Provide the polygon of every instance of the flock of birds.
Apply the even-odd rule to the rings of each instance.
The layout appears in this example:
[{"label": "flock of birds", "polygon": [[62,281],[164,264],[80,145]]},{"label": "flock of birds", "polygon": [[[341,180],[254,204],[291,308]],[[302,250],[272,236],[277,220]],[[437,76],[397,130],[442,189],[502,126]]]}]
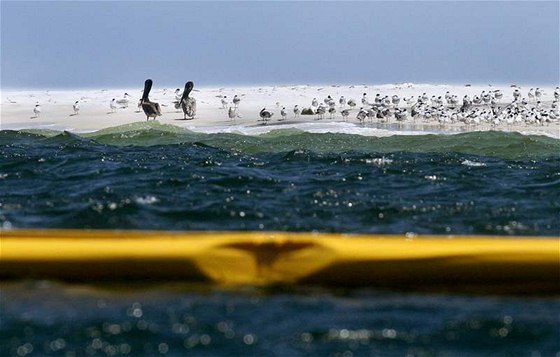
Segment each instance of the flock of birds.
[{"label": "flock of birds", "polygon": [[[179,88],[175,92],[175,100],[173,103],[176,109],[182,109],[184,114],[184,119],[187,119],[187,115],[192,120],[196,114],[196,99],[189,96],[195,84],[191,81],[187,81],[182,93]],[[161,116],[162,112],[160,104],[149,99],[149,95],[153,85],[153,81],[151,79],[147,79],[144,84],[144,88],[142,92],[142,96],[138,103],[138,108],[144,112],[147,120]],[[127,93],[124,93],[124,97],[119,99],[113,98],[109,104],[110,112],[107,114],[114,113],[120,108],[127,108],[132,97]],[[80,101],[78,100],[73,105],[73,115],[79,115],[80,109]],[[36,118],[40,116],[41,112],[41,106],[37,103],[33,109]]]},{"label": "flock of birds", "polygon": [[[556,87],[554,91],[554,98],[550,106],[546,106],[541,102],[544,92],[539,88],[531,88],[525,98],[518,87],[513,90],[513,99],[510,103],[502,101],[504,95],[501,90],[484,91],[471,97],[465,94],[460,102],[457,95],[452,94],[448,91],[442,96],[429,96],[424,93],[416,97],[401,98],[396,94],[391,96],[378,94],[370,101],[366,92],[362,94],[360,109],[356,109],[357,105],[356,100],[342,96],[338,99],[338,108],[334,99],[329,95],[320,102],[314,97],[310,107],[301,110],[297,104],[293,108],[293,119],[298,118],[302,114],[315,114],[317,120],[323,120],[326,113],[332,120],[338,112],[344,121],[348,120],[351,112],[357,110],[356,119],[362,124],[368,122],[388,123],[393,120],[397,123],[404,123],[411,120],[415,123],[419,120],[425,123],[439,123],[440,125],[462,123],[468,127],[483,124],[488,124],[492,126],[504,125],[543,125],[560,121],[558,102],[560,97],[560,88]],[[275,113],[264,108],[260,112],[260,119],[265,125]],[[289,114],[283,106],[280,111],[281,117],[277,120],[285,120]]]},{"label": "flock of birds", "polygon": [[[504,95],[501,90],[489,90],[473,96],[464,95],[461,101],[458,96],[447,91],[443,96],[428,96],[425,92],[421,95],[401,98],[396,94],[391,96],[378,94],[370,101],[367,93],[363,93],[359,109],[355,99],[340,96],[338,103],[329,95],[321,101],[314,97],[309,107],[301,109],[297,104],[292,109],[292,118],[296,119],[303,115],[316,115],[316,120],[323,120],[327,112],[331,120],[339,113],[343,120],[347,121],[351,113],[356,112],[355,117],[359,123],[388,123],[394,120],[397,124],[409,121],[428,123],[450,124],[461,123],[467,126],[475,126],[480,124],[501,125],[542,125],[560,121],[560,116],[558,104],[560,97],[560,87],[555,88],[551,105],[543,105],[542,100],[544,93],[540,88],[531,88],[525,97],[517,86],[513,85],[512,101],[502,101]],[[187,81],[182,92],[178,88],[175,92],[174,108],[183,110],[184,119],[193,119],[196,114],[196,99],[189,96],[194,86],[193,81]],[[149,96],[153,83],[152,79],[147,79],[144,84],[144,90],[137,107],[145,113],[147,120],[163,115],[160,104],[150,100]],[[235,95],[230,103],[227,96],[221,96],[221,109],[227,109],[228,119],[242,118],[238,111],[241,100],[241,96]],[[113,98],[109,105],[112,113],[118,109],[128,107],[131,96],[126,92],[122,98]],[[276,114],[272,111],[262,108],[259,113],[260,120],[264,125]],[[277,101],[276,105],[280,112],[279,121],[287,120],[289,111]],[[80,101],[76,101],[73,105],[74,116],[80,113]],[[39,117],[42,108],[37,103],[34,110],[35,117]]]}]

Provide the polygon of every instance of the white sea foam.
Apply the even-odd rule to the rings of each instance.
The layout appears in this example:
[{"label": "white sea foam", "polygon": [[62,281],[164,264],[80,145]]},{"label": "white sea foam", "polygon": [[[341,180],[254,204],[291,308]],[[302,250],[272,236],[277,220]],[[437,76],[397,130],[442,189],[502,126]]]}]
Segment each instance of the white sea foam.
[{"label": "white sea foam", "polygon": [[487,166],[486,163],[478,162],[469,160],[465,160],[461,162],[462,165],[474,167],[482,167]]}]

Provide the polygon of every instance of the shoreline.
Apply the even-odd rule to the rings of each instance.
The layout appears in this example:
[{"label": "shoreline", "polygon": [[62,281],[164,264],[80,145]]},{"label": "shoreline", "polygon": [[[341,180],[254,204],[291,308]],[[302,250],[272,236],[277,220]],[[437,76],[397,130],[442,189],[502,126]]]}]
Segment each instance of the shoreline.
[{"label": "shoreline", "polygon": [[[404,98],[416,97],[424,94],[429,97],[441,97],[448,92],[455,95],[460,99],[465,95],[472,97],[484,91],[502,90],[504,96],[497,105],[505,107],[512,101],[513,88],[509,86],[472,85],[468,86],[402,83],[378,85],[330,85],[322,86],[300,85],[278,86],[249,86],[195,87],[191,94],[197,101],[197,114],[193,120],[183,120],[183,112],[174,108],[175,89],[158,87],[156,82],[150,96],[150,100],[161,103],[162,115],[156,119],[161,124],[168,124],[198,132],[237,132],[250,135],[257,135],[274,129],[291,128],[321,132],[345,132],[364,135],[388,135],[380,131],[389,131],[391,135],[416,133],[453,134],[474,131],[511,131],[529,135],[546,135],[560,140],[560,121],[556,120],[542,125],[521,123],[493,125],[487,122],[469,126],[463,122],[451,122],[441,123],[423,118],[412,119],[409,115],[404,122],[397,122],[394,117],[387,120],[367,120],[361,123],[356,119],[363,93],[367,93],[370,104],[376,95],[387,96],[398,95],[403,100],[393,108],[405,108],[410,111],[411,104],[404,103]],[[2,91],[2,117],[0,121],[0,130],[48,129],[78,133],[86,133],[127,124],[145,121],[145,115],[137,106],[142,87],[115,89],[31,90]],[[312,99],[316,97],[320,104],[329,94],[336,103],[336,114],[332,120],[327,112],[322,120],[317,120],[317,115],[304,115],[294,118],[293,107],[297,104],[300,109],[310,108]],[[357,104],[345,121],[342,117],[339,96],[355,99]],[[542,105],[546,108],[551,107],[555,87],[542,87]],[[232,121],[228,116],[228,108],[233,106],[231,99],[237,94],[241,101],[237,110],[239,117]],[[111,99],[123,99],[124,93],[128,93],[128,104],[110,111]],[[274,113],[270,121],[264,126],[260,120],[259,112],[263,107]],[[36,104],[40,104],[41,112],[38,117],[34,117],[33,109]],[[79,113],[75,116],[72,105],[79,100]],[[285,120],[279,121],[282,107],[288,112]],[[474,108],[483,112],[491,108],[483,104]],[[226,108],[222,106],[221,99],[228,101]],[[519,87],[525,95],[529,88]],[[529,102],[528,108],[536,104]]]}]

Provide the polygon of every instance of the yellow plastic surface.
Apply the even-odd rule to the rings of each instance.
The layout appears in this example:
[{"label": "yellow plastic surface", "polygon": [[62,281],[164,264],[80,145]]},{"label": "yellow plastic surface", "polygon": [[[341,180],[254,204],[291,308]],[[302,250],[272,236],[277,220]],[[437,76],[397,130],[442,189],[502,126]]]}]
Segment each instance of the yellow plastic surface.
[{"label": "yellow plastic surface", "polygon": [[421,289],[426,288],[519,292],[523,293],[560,292],[560,243],[557,237],[429,236],[367,235],[273,232],[179,232],[145,231],[67,230],[0,230],[0,279],[41,278],[86,281],[113,280],[160,280],[209,281],[221,284],[314,284],[338,286],[388,287]]}]

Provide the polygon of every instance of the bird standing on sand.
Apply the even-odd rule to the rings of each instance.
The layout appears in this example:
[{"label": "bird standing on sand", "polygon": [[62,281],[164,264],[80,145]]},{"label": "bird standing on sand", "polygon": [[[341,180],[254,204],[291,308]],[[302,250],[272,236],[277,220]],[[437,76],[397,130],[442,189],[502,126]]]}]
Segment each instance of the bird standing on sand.
[{"label": "bird standing on sand", "polygon": [[298,118],[300,114],[300,110],[298,106],[299,105],[295,105],[293,110],[294,114],[294,118]]},{"label": "bird standing on sand", "polygon": [[[113,98],[110,103],[111,114],[112,112],[113,114],[116,110],[117,109],[116,100],[117,99]],[[139,105],[140,107],[140,104]]]},{"label": "bird standing on sand", "polygon": [[356,105],[356,101],[353,99],[349,99],[347,102],[348,105],[352,108],[354,108]]},{"label": "bird standing on sand", "polygon": [[336,111],[335,107],[331,107],[333,106],[329,107],[328,111],[330,115],[330,119],[334,119],[334,114],[335,116]]},{"label": "bird standing on sand", "polygon": [[326,111],[326,109],[322,104],[320,105],[319,105],[316,111],[316,113],[318,116],[317,120],[322,120],[324,115]]},{"label": "bird standing on sand", "polygon": [[229,116],[230,120],[233,120],[238,117],[238,115],[235,108],[231,107],[229,107],[228,114],[228,118]]},{"label": "bird standing on sand", "polygon": [[514,101],[516,101],[520,98],[521,94],[519,90],[519,89],[516,88],[513,93]]},{"label": "bird standing on sand", "polygon": [[542,95],[542,90],[541,92],[540,88],[536,88],[535,91],[535,97],[537,101],[539,101]]},{"label": "bird standing on sand", "polygon": [[259,114],[261,118],[262,122],[263,121],[265,125],[267,121],[272,117],[274,113],[272,113],[266,110],[266,108],[263,108],[260,112]]},{"label": "bird standing on sand", "polygon": [[35,114],[35,118],[39,117],[39,116],[41,112],[41,108],[39,104],[36,104],[33,110],[34,114]]},{"label": "bird standing on sand", "polygon": [[222,100],[221,98],[222,109],[225,109],[227,106],[228,102],[226,98],[227,98],[227,96],[223,96]]},{"label": "bird standing on sand", "polygon": [[184,120],[188,115],[192,120],[196,114],[196,100],[188,95],[190,94],[194,86],[193,81],[187,81],[182,96],[179,102],[184,114]]},{"label": "bird standing on sand", "polygon": [[344,122],[345,120],[346,122],[349,115],[349,109],[343,109],[341,112],[341,114],[343,118]]},{"label": "bird standing on sand", "polygon": [[339,103],[342,108],[344,108],[346,105],[346,100],[344,96],[341,96],[339,100]]},{"label": "bird standing on sand", "polygon": [[242,100],[236,95],[234,95],[234,97],[232,101],[236,109],[237,107],[238,109],[239,102]]},{"label": "bird standing on sand", "polygon": [[151,102],[149,99],[149,94],[151,90],[153,82],[150,78],[145,81],[143,95],[140,102],[140,105],[146,116],[148,121],[150,117],[156,118],[157,116],[161,116],[161,111],[159,103]]},{"label": "bird standing on sand", "polygon": [[397,108],[400,102],[400,97],[396,94],[392,96],[391,100],[393,104],[394,104]]},{"label": "bird standing on sand", "polygon": [[364,106],[369,105],[368,99],[367,97],[367,93],[363,93],[363,95],[361,101]]},{"label": "bird standing on sand", "polygon": [[127,98],[131,96],[129,94],[125,92],[123,96],[123,98],[116,100],[116,102],[119,106],[121,108],[127,108],[130,100]]},{"label": "bird standing on sand", "polygon": [[286,109],[285,107],[282,107],[281,112],[282,120],[285,120],[287,118],[287,114]]},{"label": "bird standing on sand", "polygon": [[360,109],[356,117],[359,121],[363,123],[367,116],[367,111],[364,110],[364,108],[360,108]]},{"label": "bird standing on sand", "polygon": [[79,113],[80,108],[79,101],[76,101],[73,105],[74,115],[78,115]]},{"label": "bird standing on sand", "polygon": [[312,106],[314,107],[318,107],[318,102],[316,98],[313,98],[312,102]]}]

